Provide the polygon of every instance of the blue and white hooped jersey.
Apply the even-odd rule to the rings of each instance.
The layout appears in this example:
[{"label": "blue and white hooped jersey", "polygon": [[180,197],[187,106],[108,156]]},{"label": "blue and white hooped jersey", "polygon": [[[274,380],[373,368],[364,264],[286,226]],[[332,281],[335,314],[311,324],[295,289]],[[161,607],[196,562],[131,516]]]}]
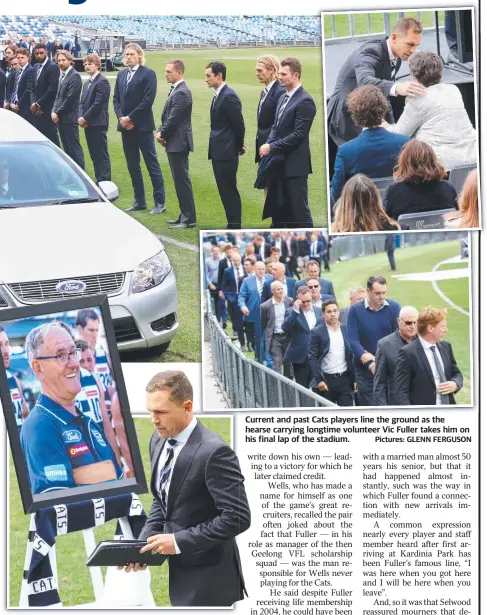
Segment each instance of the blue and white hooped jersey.
[{"label": "blue and white hooped jersey", "polygon": [[108,359],[108,356],[105,350],[101,347],[96,347],[94,352],[95,360],[95,372],[100,378],[106,389],[112,385],[112,376]]},{"label": "blue and white hooped jersey", "polygon": [[16,379],[10,371],[6,370],[8,384],[9,386],[12,402],[14,406],[15,416],[17,425],[20,429],[21,425],[22,427],[23,419],[22,413],[23,409],[23,398],[21,393]]},{"label": "blue and white hooped jersey", "polygon": [[92,373],[84,368],[80,368],[80,383],[82,388],[75,400],[76,408],[82,413],[92,419],[95,423],[99,424],[103,422],[103,418],[101,410],[100,391],[95,378]]}]

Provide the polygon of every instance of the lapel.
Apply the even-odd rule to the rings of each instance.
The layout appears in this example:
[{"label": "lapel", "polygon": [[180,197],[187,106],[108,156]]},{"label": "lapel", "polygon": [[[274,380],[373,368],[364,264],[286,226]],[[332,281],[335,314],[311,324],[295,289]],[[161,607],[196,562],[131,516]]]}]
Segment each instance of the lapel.
[{"label": "lapel", "polygon": [[423,366],[428,374],[432,383],[436,391],[436,385],[434,377],[427,357],[418,337],[413,343],[417,343],[418,353],[420,358],[423,364]]},{"label": "lapel", "polygon": [[449,380],[449,376],[451,371],[450,368],[451,365],[449,356],[447,352],[446,348],[442,342],[438,342],[437,345],[439,353],[443,362],[444,371],[446,379]]},{"label": "lapel", "polygon": [[157,475],[157,470],[160,456],[164,448],[166,440],[160,438],[155,447],[153,455],[151,461],[151,491],[155,497],[159,498],[160,497],[157,491],[156,485]]},{"label": "lapel", "polygon": [[183,447],[176,460],[173,470],[169,487],[167,507],[167,516],[170,515],[175,500],[192,463],[195,455],[201,443],[203,429],[202,425],[198,420],[197,424],[186,443]]},{"label": "lapel", "polygon": [[215,101],[215,99],[213,99],[211,107],[211,114],[213,115],[216,111],[217,108],[221,103],[227,87],[228,87],[225,83],[217,96]]},{"label": "lapel", "polygon": [[272,302],[272,297],[270,300],[270,304],[268,308],[270,312],[269,317],[268,326],[271,327],[271,331],[273,332],[275,321],[275,313],[274,306]]},{"label": "lapel", "polygon": [[298,319],[301,325],[304,330],[309,332],[310,331],[307,320],[306,319],[302,310],[301,308],[300,311],[298,315]]},{"label": "lapel", "polygon": [[143,67],[140,64],[139,66],[133,75],[131,80],[127,87],[126,88],[126,83],[127,75],[125,75],[124,84],[124,89],[126,94],[128,94],[131,90],[135,84],[141,77]]}]

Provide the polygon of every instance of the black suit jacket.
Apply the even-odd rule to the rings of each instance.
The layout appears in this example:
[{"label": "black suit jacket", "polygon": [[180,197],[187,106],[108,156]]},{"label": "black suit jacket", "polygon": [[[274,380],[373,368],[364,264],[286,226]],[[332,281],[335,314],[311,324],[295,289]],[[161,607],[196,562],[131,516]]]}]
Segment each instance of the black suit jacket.
[{"label": "black suit jacket", "polygon": [[257,107],[257,128],[256,143],[255,162],[260,162],[259,149],[263,144],[267,143],[275,118],[277,104],[280,98],[286,91],[284,87],[276,80],[267,95],[262,105],[259,114],[259,103]]},{"label": "black suit jacket", "polygon": [[268,139],[272,153],[280,153],[284,155],[283,168],[282,172],[284,178],[306,176],[312,172],[310,147],[309,142],[309,134],[316,112],[316,106],[312,97],[301,86],[292,96],[286,106],[278,123],[277,118],[280,107],[285,99],[284,94],[280,99],[276,111],[276,117]]},{"label": "black suit jacket", "polygon": [[6,85],[7,79],[4,71],[0,67],[0,108],[3,108],[4,103],[6,99]]},{"label": "black suit jacket", "polygon": [[169,595],[172,606],[229,606],[242,599],[245,589],[235,537],[250,527],[250,512],[238,460],[234,452],[219,435],[209,430],[199,421],[177,458],[171,476],[167,502],[167,515],[163,515],[160,497],[156,486],[158,482],[158,462],[166,441],[155,432],[151,438],[150,449],[152,471],[151,486],[153,501],[150,513],[139,537],[144,540],[153,535],[163,533],[173,534],[181,554],[168,556],[169,574]]},{"label": "black suit jacket", "polygon": [[[148,67],[139,65],[128,86],[126,86],[128,67],[118,73],[116,81],[113,99],[114,110],[118,119],[123,116],[129,116],[135,125],[135,129],[141,131],[153,131],[155,126],[152,107],[157,93],[157,78],[155,72]],[[117,130],[123,132],[124,130],[118,122]]]},{"label": "black suit jacket", "polygon": [[218,94],[217,98],[213,100],[210,110],[211,129],[209,141],[208,158],[216,161],[231,160],[238,157],[243,148],[245,132],[245,127],[243,118],[241,101],[235,91],[225,84]]},{"label": "black suit jacket", "polygon": [[37,77],[41,65],[37,64],[34,69],[34,73],[32,76],[31,103],[37,103],[44,115],[50,115],[52,110],[57,93],[60,75],[60,71],[56,63],[48,59],[38,78]]},{"label": "black suit jacket", "polygon": [[224,272],[226,269],[232,266],[232,263],[228,264],[228,261],[226,255],[220,260],[219,264],[218,273],[218,285],[217,289],[218,291],[222,290],[222,283]]},{"label": "black suit jacket", "polygon": [[15,85],[16,71],[12,70],[10,70],[7,75],[7,73],[6,72],[5,100],[10,103],[11,101],[12,103],[11,98]]},{"label": "black suit jacket", "polygon": [[83,117],[88,124],[88,127],[100,127],[108,129],[109,123],[109,115],[108,108],[111,88],[108,79],[99,73],[88,88],[89,80],[83,84],[82,95],[78,111],[78,117]]},{"label": "black suit jacket", "polygon": [[[375,357],[376,365],[373,385],[375,405],[380,406],[395,405],[395,401],[393,393],[394,378],[397,362],[399,352],[406,344],[401,337],[398,330],[378,341]],[[391,238],[391,235],[386,236]]]},{"label": "black suit jacket", "polygon": [[[400,350],[398,356],[393,388],[393,393],[396,405],[436,405],[436,387],[432,371],[424,350],[418,337],[415,340]],[[463,387],[463,378],[455,360],[450,343],[444,341],[436,343],[443,362],[446,380],[457,382],[458,390]],[[450,404],[455,404],[454,394],[449,394]]]},{"label": "black suit jacket", "polygon": [[34,73],[34,70],[28,63],[24,68],[18,84],[17,95],[17,103],[19,107],[19,112],[22,117],[31,119],[33,117],[30,111],[31,90],[33,86],[32,82]]},{"label": "black suit jacket", "polygon": [[61,125],[67,123],[77,123],[79,106],[82,87],[82,82],[81,75],[72,67],[60,84],[53,106],[52,112],[57,114]]},{"label": "black suit jacket", "polygon": [[168,97],[164,107],[161,119],[162,124],[158,131],[165,140],[165,148],[167,153],[186,152],[193,151],[193,139],[191,119],[192,113],[192,93],[184,81],[178,84],[170,96]]},{"label": "black suit jacket", "polygon": [[[392,69],[386,42],[387,38],[377,40],[370,40],[364,43],[349,56],[345,61],[339,72],[334,91],[327,104],[327,112],[329,136],[334,140],[336,144],[340,145],[358,136],[361,132],[361,128],[356,127],[351,118],[346,102],[346,98],[351,91],[362,85],[373,85],[379,87],[387,99],[394,82],[391,77]],[[394,122],[393,113],[391,107],[386,117],[389,124]],[[396,59],[396,72],[398,71],[402,60]]]},{"label": "black suit jacket", "polygon": [[[311,329],[308,346],[308,358],[313,377],[317,384],[324,381],[326,385],[326,378],[323,373],[322,368],[322,362],[330,350],[330,339],[326,323],[322,322]],[[340,325],[345,347],[345,358],[347,365],[347,369],[354,378],[353,356],[348,339],[348,333],[346,325]]]}]

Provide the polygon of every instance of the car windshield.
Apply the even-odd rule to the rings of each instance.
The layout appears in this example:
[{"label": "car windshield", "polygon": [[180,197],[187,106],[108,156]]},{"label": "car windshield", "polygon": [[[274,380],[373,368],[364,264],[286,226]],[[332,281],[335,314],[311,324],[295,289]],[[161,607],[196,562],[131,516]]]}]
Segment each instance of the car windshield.
[{"label": "car windshield", "polygon": [[0,144],[0,209],[37,206],[102,200],[97,192],[78,169],[50,142],[44,143],[34,142],[10,143]]}]

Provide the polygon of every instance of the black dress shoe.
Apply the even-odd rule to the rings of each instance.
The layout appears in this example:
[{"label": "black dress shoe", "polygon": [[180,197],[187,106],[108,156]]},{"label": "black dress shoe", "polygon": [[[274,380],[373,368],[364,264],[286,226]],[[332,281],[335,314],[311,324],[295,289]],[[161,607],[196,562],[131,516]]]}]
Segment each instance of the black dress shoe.
[{"label": "black dress shoe", "polygon": [[146,204],[142,205],[136,202],[134,202],[134,204],[129,208],[125,209],[125,211],[139,211],[146,210],[147,208]]},{"label": "black dress shoe", "polygon": [[183,229],[192,228],[196,226],[196,223],[183,223],[179,222],[181,223],[169,224],[168,227],[170,229]]},{"label": "black dress shoe", "polygon": [[164,213],[166,211],[166,207],[163,203],[162,205],[155,205],[153,209],[150,212],[151,215]]},{"label": "black dress shoe", "polygon": [[180,222],[180,217],[176,218],[178,219],[170,220],[166,220],[167,224],[171,224],[172,225],[181,223]]}]

